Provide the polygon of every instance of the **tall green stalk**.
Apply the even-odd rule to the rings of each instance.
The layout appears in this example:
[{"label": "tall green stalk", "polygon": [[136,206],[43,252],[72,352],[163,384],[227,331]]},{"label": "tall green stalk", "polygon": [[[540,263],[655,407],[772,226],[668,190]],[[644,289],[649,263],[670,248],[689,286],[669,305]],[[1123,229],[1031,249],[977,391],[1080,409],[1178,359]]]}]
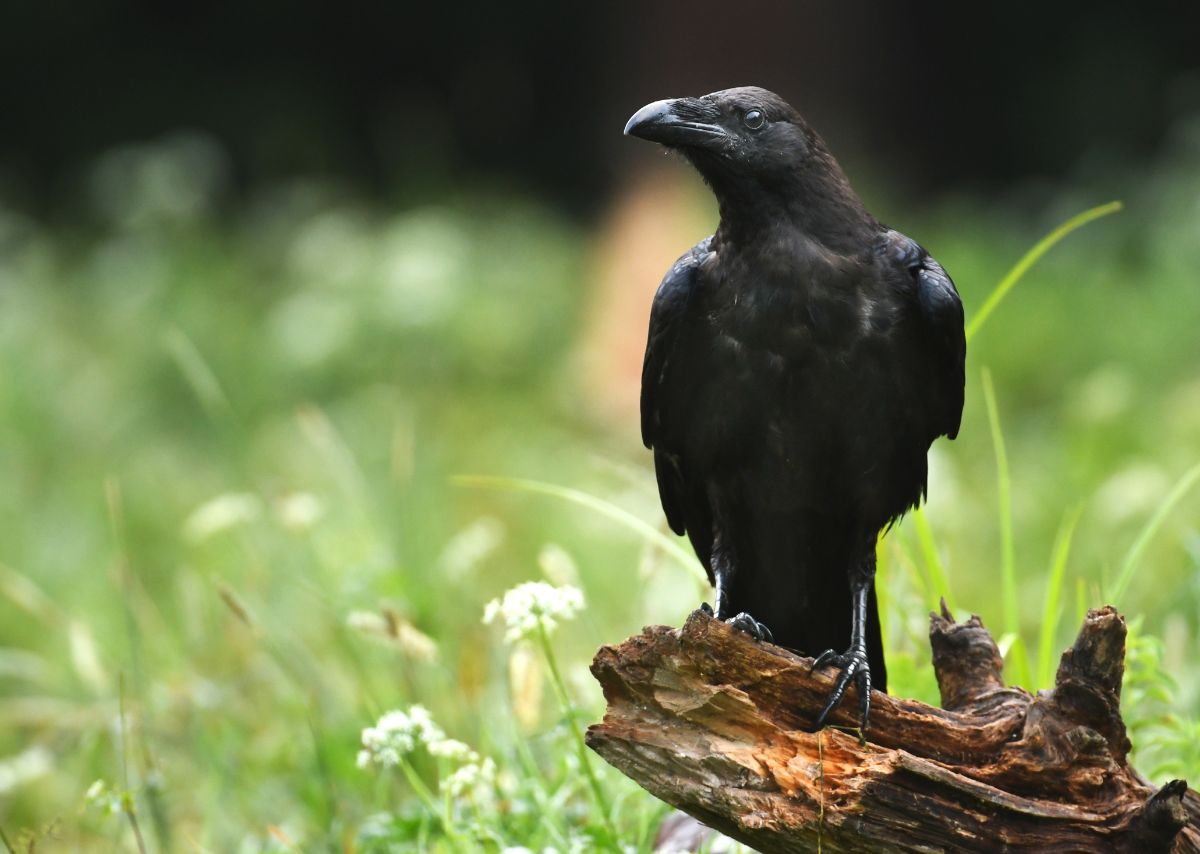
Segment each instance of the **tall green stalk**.
[{"label": "tall green stalk", "polygon": [[[950,588],[947,574],[938,551],[936,539],[923,507],[918,507],[913,513],[913,517],[918,543],[934,594],[945,599],[947,606],[953,613],[956,609],[955,599]],[[937,604],[931,601],[928,603],[931,607]]]},{"label": "tall green stalk", "polygon": [[441,825],[448,841],[455,851],[463,850],[462,846],[463,840],[454,826],[449,809],[439,802],[433,793],[426,785],[406,758],[400,757],[399,766],[410,787],[422,802],[429,814],[438,820]]},{"label": "tall green stalk", "polygon": [[593,799],[612,842],[616,844],[619,837],[612,821],[611,813],[605,796],[591,763],[587,747],[576,717],[576,711],[558,667],[545,627],[539,622],[537,627],[536,638],[547,663],[555,690],[566,717],[577,748],[581,768],[588,782]]},{"label": "tall green stalk", "polygon": [[965,329],[966,340],[970,341],[1009,292],[1037,261],[1066,236],[1091,221],[1119,211],[1124,207],[1120,201],[1113,201],[1082,212],[1063,223],[1039,240],[1004,276],[972,317]]},{"label": "tall green stalk", "polygon": [[981,373],[985,402],[997,468],[997,490],[1002,556],[1001,571],[1004,632],[1014,638],[1009,659],[1013,667],[1015,682],[1025,686],[1029,685],[1028,654],[1021,640],[1016,586],[1010,469],[990,371],[985,367]]},{"label": "tall green stalk", "polygon": [[1082,505],[1068,512],[1056,536],[1046,588],[1038,650],[1038,678],[1036,688],[1050,688],[1054,677],[1054,643],[1056,639],[1061,608],[1061,597],[1067,561],[1069,556],[1074,532],[1082,511]]},{"label": "tall green stalk", "polygon": [[1124,557],[1116,579],[1105,591],[1105,602],[1116,603],[1123,597],[1133,577],[1143,552],[1170,512],[1190,491],[1200,479],[1200,463],[1190,469],[1182,476],[1143,527]]}]

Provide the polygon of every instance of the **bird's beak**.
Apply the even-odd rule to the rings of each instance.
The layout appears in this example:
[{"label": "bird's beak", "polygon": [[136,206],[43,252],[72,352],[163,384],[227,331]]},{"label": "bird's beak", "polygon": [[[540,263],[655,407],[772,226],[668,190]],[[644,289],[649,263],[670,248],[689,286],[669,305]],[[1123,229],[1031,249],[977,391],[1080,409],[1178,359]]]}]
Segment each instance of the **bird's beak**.
[{"label": "bird's beak", "polygon": [[629,120],[624,129],[624,135],[637,137],[672,147],[714,147],[723,143],[727,137],[727,133],[718,123],[720,116],[718,110],[699,100],[690,98],[681,98],[656,101],[638,110]]}]

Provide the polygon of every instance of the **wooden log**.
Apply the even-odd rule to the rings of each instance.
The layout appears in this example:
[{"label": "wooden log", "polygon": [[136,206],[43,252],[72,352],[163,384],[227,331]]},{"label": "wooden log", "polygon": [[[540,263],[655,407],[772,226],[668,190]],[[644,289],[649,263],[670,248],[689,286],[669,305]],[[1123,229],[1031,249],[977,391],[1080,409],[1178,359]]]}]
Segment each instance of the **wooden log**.
[{"label": "wooden log", "polygon": [[835,671],[811,671],[812,660],[752,638],[697,610],[679,630],[656,625],[616,646],[601,647],[591,667],[609,703],[604,720],[588,729],[587,742],[603,758],[659,798],[717,830],[762,852],[979,851],[1200,852],[1200,802],[1181,780],[1156,790],[1127,763],[1130,745],[1119,711],[1126,631],[1124,620],[1111,606],[1089,612],[1073,646],[1063,654],[1053,689],[1035,695],[1003,685],[999,650],[977,617],[955,624],[943,606],[942,614],[931,614],[931,644],[943,709],[875,692],[865,740],[852,730],[858,705],[853,688],[826,730],[811,733],[811,724],[830,691]]}]

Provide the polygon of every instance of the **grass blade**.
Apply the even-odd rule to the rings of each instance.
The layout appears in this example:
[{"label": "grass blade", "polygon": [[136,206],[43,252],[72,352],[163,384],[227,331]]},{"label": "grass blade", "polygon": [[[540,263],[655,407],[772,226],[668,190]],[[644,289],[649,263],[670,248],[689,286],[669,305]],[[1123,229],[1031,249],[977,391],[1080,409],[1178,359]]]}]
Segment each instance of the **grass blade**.
[{"label": "grass blade", "polygon": [[708,580],[697,558],[685,549],[675,540],[617,505],[583,491],[550,483],[528,479],[480,475],[456,475],[451,477],[451,482],[459,486],[541,494],[563,499],[592,510],[629,528],[673,557],[707,590]]},{"label": "grass blade", "polygon": [[999,417],[992,378],[989,370],[985,367],[981,373],[987,414],[996,461],[999,523],[1000,527],[1002,556],[1001,571],[1004,633],[1014,636],[1012,661],[1015,679],[1018,684],[1029,686],[1028,653],[1020,641],[1019,618],[1017,603],[1012,515],[1011,482],[1007,453]]},{"label": "grass blade", "polygon": [[1075,605],[1076,616],[1075,623],[1081,625],[1088,612],[1086,585],[1083,578],[1077,576],[1076,581],[1076,607]]},{"label": "grass blade", "polygon": [[1035,244],[1003,277],[968,323],[965,331],[966,339],[970,341],[1009,292],[1016,284],[1048,251],[1069,234],[1090,222],[1121,210],[1123,206],[1120,201],[1113,201],[1082,212],[1071,218],[1054,229]]},{"label": "grass blade", "polygon": [[1180,503],[1200,478],[1200,463],[1186,471],[1141,530],[1125,556],[1115,581],[1106,588],[1104,599],[1106,603],[1116,604],[1124,595],[1132,579],[1142,554],[1171,511]]},{"label": "grass blade", "polygon": [[[934,534],[923,507],[918,507],[913,514],[918,543],[927,572],[934,597],[944,598],[948,607],[953,614],[957,608],[948,581],[948,577],[939,554]],[[930,596],[929,607],[936,607],[936,602]]]},{"label": "grass blade", "polygon": [[217,421],[231,417],[233,412],[232,407],[216,375],[192,339],[179,327],[170,327],[163,334],[163,344],[208,416]]},{"label": "grass blade", "polygon": [[913,584],[920,588],[921,597],[923,602],[933,602],[935,595],[928,580],[920,568],[916,559],[909,548],[904,537],[897,536],[891,539],[898,557],[897,563],[904,569]]},{"label": "grass blade", "polygon": [[1038,687],[1046,688],[1051,686],[1054,675],[1054,644],[1057,634],[1060,611],[1060,604],[1066,566],[1075,529],[1081,515],[1082,506],[1078,506],[1067,514],[1059,528],[1052,553],[1050,570],[1047,582],[1038,650]]}]

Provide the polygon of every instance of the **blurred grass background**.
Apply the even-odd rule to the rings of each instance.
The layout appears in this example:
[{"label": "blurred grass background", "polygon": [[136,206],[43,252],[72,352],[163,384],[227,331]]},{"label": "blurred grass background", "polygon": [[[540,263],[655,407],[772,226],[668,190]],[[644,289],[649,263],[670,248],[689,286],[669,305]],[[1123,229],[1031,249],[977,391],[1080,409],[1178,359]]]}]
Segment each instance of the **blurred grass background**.
[{"label": "blurred grass background", "polygon": [[[716,220],[710,199],[683,166],[645,157],[607,198],[605,215],[587,216],[538,186],[431,173],[440,190],[384,198],[317,170],[240,182],[238,152],[209,132],[130,133],[130,141],[75,156],[63,182],[69,202],[45,211],[22,191],[0,197],[0,804],[0,829],[14,850],[134,850],[130,823],[89,806],[83,794],[95,779],[126,793],[150,851],[426,851],[441,842],[404,782],[355,767],[361,731],[387,709],[423,702],[446,730],[499,763],[503,838],[483,846],[558,844],[552,827],[595,836],[595,823],[543,665],[480,623],[485,603],[522,580],[578,583],[589,607],[553,639],[568,687],[588,720],[603,706],[585,667],[594,649],[657,622],[676,624],[708,594],[668,551],[610,516],[549,495],[454,480],[457,474],[529,479],[582,491],[664,531],[649,456],[639,444],[633,406],[650,295],[663,269]],[[1065,648],[1086,608],[1102,605],[1129,551],[1179,479],[1200,460],[1200,120],[1174,119],[1151,156],[1086,164],[1073,178],[1003,193],[946,185],[926,198],[882,177],[861,140],[847,165],[872,210],[934,251],[958,284],[970,317],[1005,272],[1047,231],[1081,210],[1119,197],[1125,209],[1065,238],[1022,280],[970,345],[966,411],[960,440],[935,445],[925,541],[910,517],[883,541],[880,581],[893,692],[936,702],[926,638],[928,613],[942,595],[1004,635],[1003,544],[997,468],[980,373],[989,369],[1010,469],[1017,631],[1002,638],[1010,660],[1030,656],[1029,689],[1047,687],[1038,647]],[[1200,490],[1185,493],[1149,539],[1118,605],[1135,623],[1125,698],[1140,768],[1156,780],[1200,773]],[[645,849],[661,806],[600,767],[624,842]],[[1057,537],[1080,514],[1058,584],[1049,585]],[[621,115],[646,100],[620,92]],[[1049,590],[1058,627],[1046,635]]]},{"label": "blurred grass background", "polygon": [[[359,730],[387,707],[420,700],[456,735],[503,753],[519,735],[551,729],[553,714],[524,711],[528,730],[513,718],[506,651],[480,622],[484,602],[553,564],[574,566],[590,607],[557,641],[578,695],[594,715],[600,701],[583,668],[592,650],[653,622],[678,623],[702,598],[694,579],[660,550],[606,517],[553,497],[453,485],[459,472],[531,478],[583,490],[662,527],[651,469],[630,418],[613,421],[581,375],[578,344],[588,303],[588,262],[596,241],[529,199],[484,197],[401,211],[386,211],[311,183],[276,189],[227,219],[214,217],[204,176],[221,152],[204,140],[181,136],[108,157],[90,177],[100,224],[86,231],[53,230],[10,210],[0,215],[0,295],[3,564],[0,568],[0,753],[4,827],[47,833],[86,847],[121,832],[82,811],[82,792],[94,778],[122,779],[153,794],[167,844],[224,851],[270,839],[268,824],[304,841],[344,839],[390,797],[353,765]],[[1021,636],[1035,646],[1055,532],[1073,507],[1083,508],[1067,568],[1057,655],[1173,482],[1200,457],[1200,399],[1197,268],[1200,263],[1200,127],[1182,128],[1170,157],[1124,187],[1127,210],[1072,234],[1023,280],[971,343],[968,403],[960,440],[937,445],[927,514],[956,604],[1002,626],[995,465],[978,374],[992,370],[1011,470]],[[1179,689],[1158,696],[1156,710],[1190,719],[1196,713],[1200,495],[1187,497],[1150,543],[1120,607],[1140,622]],[[908,224],[953,273],[970,311],[1040,233],[1088,200],[1068,194],[1031,222],[1010,210],[955,204]],[[884,542],[885,622],[896,692],[936,700],[924,633],[938,594],[909,519]],[[363,614],[389,615],[429,637],[432,649],[393,641]],[[117,705],[123,680],[129,744],[123,744]],[[697,189],[698,220],[711,215]]]}]

